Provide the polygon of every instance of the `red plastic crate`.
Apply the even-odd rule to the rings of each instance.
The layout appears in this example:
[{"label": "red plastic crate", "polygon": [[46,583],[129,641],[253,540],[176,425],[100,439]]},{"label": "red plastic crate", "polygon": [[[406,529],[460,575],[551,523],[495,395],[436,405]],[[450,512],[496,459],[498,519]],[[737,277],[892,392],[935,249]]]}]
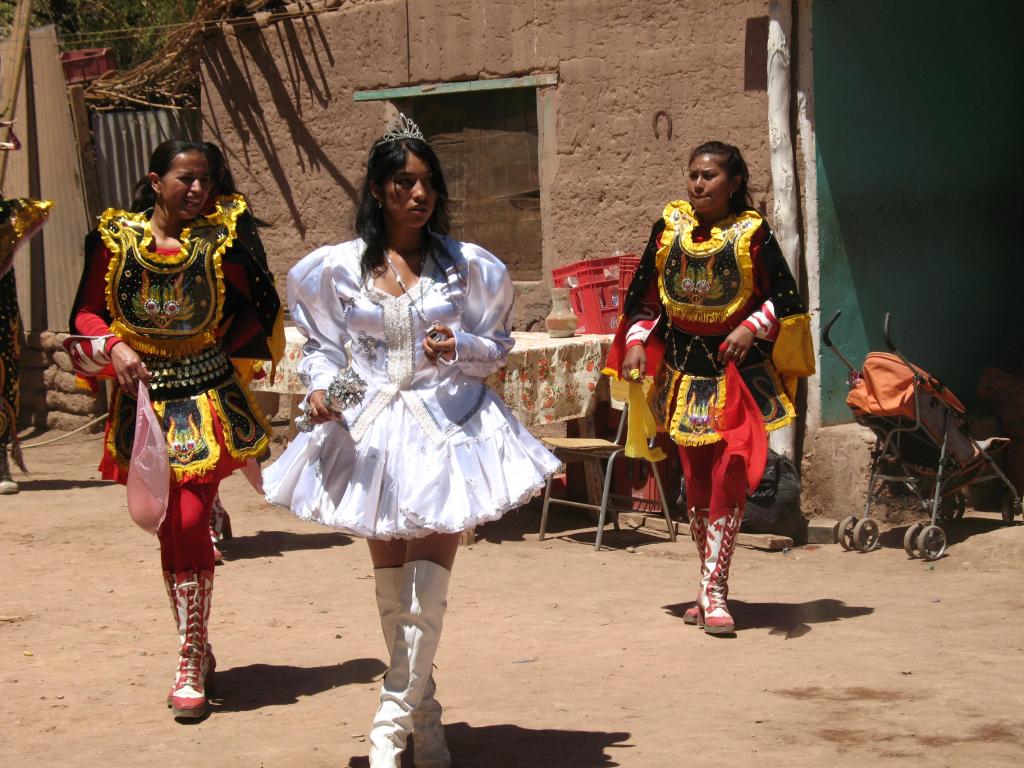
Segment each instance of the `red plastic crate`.
[{"label": "red plastic crate", "polygon": [[81,83],[95,80],[105,73],[116,68],[114,54],[111,48],[91,48],[68,51],[61,53],[62,66],[67,83]]},{"label": "red plastic crate", "polygon": [[551,270],[555,287],[576,287],[610,279],[616,279],[619,267],[619,256],[584,260]]},{"label": "red plastic crate", "polygon": [[624,302],[629,287],[640,261],[640,257],[634,254],[627,254],[619,256],[619,290],[620,302]]},{"label": "red plastic crate", "polygon": [[583,284],[570,289],[570,301],[572,310],[580,320],[576,334],[601,334],[614,332],[617,325],[620,313],[619,285],[617,279],[609,279]]}]

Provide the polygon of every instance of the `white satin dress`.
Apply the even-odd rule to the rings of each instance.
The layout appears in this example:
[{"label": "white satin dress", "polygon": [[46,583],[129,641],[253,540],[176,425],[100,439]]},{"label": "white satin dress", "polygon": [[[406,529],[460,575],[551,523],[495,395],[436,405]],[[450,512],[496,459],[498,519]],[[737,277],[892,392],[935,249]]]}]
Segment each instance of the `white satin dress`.
[{"label": "white satin dress", "polygon": [[[311,432],[298,434],[278,460],[263,471],[266,500],[290,508],[299,518],[314,521],[366,538],[417,538],[436,532],[456,533],[498,518],[542,490],[548,477],[561,469],[560,461],[537,441],[482,379],[500,367],[514,343],[508,325],[513,302],[513,284],[503,263],[478,245],[442,238],[449,259],[427,259],[420,280],[403,295],[396,298],[359,279],[362,239],[320,248],[299,262],[288,274],[288,297],[292,320],[307,339],[298,372],[310,391],[325,389],[340,369],[349,365],[368,385],[363,402],[342,412],[342,420],[316,426]],[[457,354],[453,363],[431,362],[421,348],[428,328],[436,321],[454,330]]]}]

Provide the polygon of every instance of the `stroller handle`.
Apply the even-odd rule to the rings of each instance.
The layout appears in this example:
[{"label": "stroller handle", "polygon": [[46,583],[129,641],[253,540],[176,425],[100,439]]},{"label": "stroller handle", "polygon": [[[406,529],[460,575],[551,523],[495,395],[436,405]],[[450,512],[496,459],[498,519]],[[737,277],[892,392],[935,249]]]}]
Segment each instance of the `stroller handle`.
[{"label": "stroller handle", "polygon": [[842,314],[841,310],[837,309],[827,323],[823,331],[823,344],[831,349],[833,345],[830,338],[830,332],[833,326]]},{"label": "stroller handle", "polygon": [[857,370],[852,365],[848,359],[834,346],[830,338],[830,330],[841,315],[841,310],[837,309],[825,326],[822,335],[824,345],[830,349],[846,367],[851,374],[856,374]]},{"label": "stroller handle", "polygon": [[944,391],[945,387],[939,380],[932,376],[926,374],[909,361],[897,348],[892,339],[892,321],[890,313],[886,313],[884,317],[883,326],[883,340],[889,350],[893,353],[914,373],[915,377],[923,380],[927,379],[936,390],[940,392]]},{"label": "stroller handle", "polygon": [[883,328],[883,340],[889,350],[894,353],[898,352],[897,348],[892,339],[891,331],[892,325],[891,318],[891,314],[887,312],[884,317]]}]

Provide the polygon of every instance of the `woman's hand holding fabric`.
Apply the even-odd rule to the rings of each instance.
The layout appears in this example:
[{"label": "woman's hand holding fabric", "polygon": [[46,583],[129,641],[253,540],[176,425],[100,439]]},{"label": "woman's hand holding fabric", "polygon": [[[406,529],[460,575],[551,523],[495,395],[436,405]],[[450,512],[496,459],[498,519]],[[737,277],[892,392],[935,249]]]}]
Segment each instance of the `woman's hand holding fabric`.
[{"label": "woman's hand holding fabric", "polygon": [[717,354],[717,359],[720,365],[732,361],[737,365],[741,364],[749,352],[755,337],[754,333],[744,325],[740,325],[729,334],[719,347]]},{"label": "woman's hand holding fabric", "polygon": [[151,378],[151,374],[137,353],[126,342],[121,342],[114,345],[111,350],[110,355],[118,383],[124,391],[134,396],[138,383],[148,384]]},{"label": "woman's hand holding fabric", "polygon": [[641,382],[645,379],[646,363],[646,350],[642,344],[635,344],[626,351],[622,364],[622,369],[620,372],[620,378],[627,381],[634,381]]}]

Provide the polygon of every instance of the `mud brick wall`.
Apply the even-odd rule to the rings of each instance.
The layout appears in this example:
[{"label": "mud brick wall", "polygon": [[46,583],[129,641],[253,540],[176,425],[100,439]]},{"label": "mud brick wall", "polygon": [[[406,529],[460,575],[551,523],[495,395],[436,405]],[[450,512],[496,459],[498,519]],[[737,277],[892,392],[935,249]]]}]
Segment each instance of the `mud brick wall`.
[{"label": "mud brick wall", "polygon": [[[32,367],[22,369],[21,379],[22,391],[22,414],[30,419],[29,423],[41,428],[69,431],[80,427],[106,412],[106,395],[103,387],[95,394],[78,388],[69,356],[60,345],[67,334],[45,331],[30,338],[31,349],[29,355],[23,354],[23,362],[27,357]],[[102,429],[101,421],[88,431],[96,432]]]}]

